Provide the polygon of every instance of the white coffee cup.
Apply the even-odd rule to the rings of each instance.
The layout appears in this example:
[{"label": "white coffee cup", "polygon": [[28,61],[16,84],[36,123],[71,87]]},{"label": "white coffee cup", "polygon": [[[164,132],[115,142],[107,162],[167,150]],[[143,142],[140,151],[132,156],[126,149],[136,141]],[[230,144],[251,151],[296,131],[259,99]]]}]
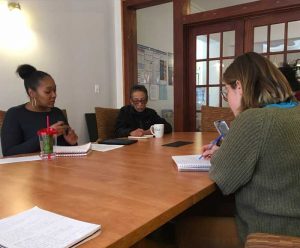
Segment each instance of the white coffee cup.
[{"label": "white coffee cup", "polygon": [[156,138],[160,138],[163,137],[164,133],[164,124],[155,124],[150,127],[150,131]]}]

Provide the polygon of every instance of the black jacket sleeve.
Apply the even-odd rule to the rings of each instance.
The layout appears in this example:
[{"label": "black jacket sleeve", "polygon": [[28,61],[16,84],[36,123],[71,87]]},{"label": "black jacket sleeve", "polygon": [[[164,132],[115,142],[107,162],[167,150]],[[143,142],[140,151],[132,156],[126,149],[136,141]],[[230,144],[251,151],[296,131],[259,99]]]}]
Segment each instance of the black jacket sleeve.
[{"label": "black jacket sleeve", "polygon": [[125,137],[129,136],[130,132],[134,130],[135,129],[129,126],[128,125],[128,119],[129,117],[125,107],[121,108],[117,118],[115,132],[116,137]]},{"label": "black jacket sleeve", "polygon": [[31,139],[24,141],[21,128],[20,128],[19,124],[16,119],[16,113],[12,111],[7,111],[7,114],[6,112],[1,132],[1,138],[2,152],[4,156],[7,156],[19,154],[30,153],[35,152],[39,150],[39,141],[38,136],[32,137]]}]

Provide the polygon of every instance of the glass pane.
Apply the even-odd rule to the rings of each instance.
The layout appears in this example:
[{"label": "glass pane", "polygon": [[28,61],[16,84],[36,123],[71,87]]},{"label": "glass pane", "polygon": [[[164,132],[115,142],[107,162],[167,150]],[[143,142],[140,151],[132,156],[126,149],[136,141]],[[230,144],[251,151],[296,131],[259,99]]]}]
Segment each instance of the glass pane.
[{"label": "glass pane", "polygon": [[190,14],[202,12],[210,10],[213,10],[226,7],[232,6],[245,3],[257,1],[258,0],[240,0],[224,1],[226,0],[220,1],[216,1],[198,0],[190,0]]},{"label": "glass pane", "polygon": [[229,65],[235,60],[233,59],[224,59],[222,65],[222,72],[224,73]]},{"label": "glass pane", "polygon": [[197,36],[196,43],[196,59],[206,59],[207,57],[207,35],[199,35],[201,36]]},{"label": "glass pane", "polygon": [[283,65],[284,59],[284,55],[282,54],[278,54],[274,55],[270,55],[270,58],[269,56],[270,61],[272,61],[276,67],[279,67]]},{"label": "glass pane", "polygon": [[196,114],[196,131],[200,131],[201,118],[201,114],[202,113],[198,112]]},{"label": "glass pane", "polygon": [[285,26],[284,23],[279,23],[281,24],[277,24],[271,25],[270,36],[270,52],[273,52],[284,51],[284,30]]},{"label": "glass pane", "polygon": [[300,59],[300,53],[288,53],[287,56],[287,63],[291,65],[295,64],[295,63],[297,59]]},{"label": "glass pane", "polygon": [[258,27],[255,27],[254,30],[254,52],[261,53],[266,53],[267,51],[267,33],[268,29],[267,26],[262,26]]},{"label": "glass pane", "polygon": [[220,82],[220,60],[215,60],[213,61],[209,61],[209,84],[212,85],[219,84]]},{"label": "glass pane", "polygon": [[208,63],[204,61],[202,62],[197,62],[196,65],[196,85],[206,85],[207,77],[207,69],[206,64]]},{"label": "glass pane", "polygon": [[202,87],[201,88],[197,87],[196,90],[196,110],[200,110],[202,105],[206,105],[206,88]]},{"label": "glass pane", "polygon": [[230,31],[226,32],[223,32],[223,56],[234,56],[235,54],[235,31]]},{"label": "glass pane", "polygon": [[300,25],[300,21],[295,21],[293,22],[289,22],[288,25],[288,43],[287,50],[299,50],[300,48],[300,31],[299,27]]},{"label": "glass pane", "polygon": [[210,34],[209,39],[209,58],[215,58],[220,57],[220,33],[213,33],[215,34]]},{"label": "glass pane", "polygon": [[220,91],[219,87],[210,87],[209,90],[209,106],[213,106],[217,107],[221,106],[219,105],[220,95]]}]

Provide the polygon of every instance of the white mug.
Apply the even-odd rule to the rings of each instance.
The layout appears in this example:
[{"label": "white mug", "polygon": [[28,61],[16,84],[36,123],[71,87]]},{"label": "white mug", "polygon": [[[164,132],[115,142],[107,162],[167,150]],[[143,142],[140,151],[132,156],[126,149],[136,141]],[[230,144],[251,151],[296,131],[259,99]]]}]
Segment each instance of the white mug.
[{"label": "white mug", "polygon": [[160,138],[163,137],[164,133],[164,124],[155,124],[150,127],[150,131],[156,138]]}]

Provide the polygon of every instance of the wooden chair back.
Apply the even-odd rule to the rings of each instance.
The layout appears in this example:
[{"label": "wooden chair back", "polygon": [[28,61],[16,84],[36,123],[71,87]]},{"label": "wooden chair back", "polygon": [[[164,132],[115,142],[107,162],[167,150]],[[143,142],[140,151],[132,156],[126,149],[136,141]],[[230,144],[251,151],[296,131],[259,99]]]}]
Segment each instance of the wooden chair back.
[{"label": "wooden chair back", "polygon": [[107,139],[116,137],[115,136],[115,129],[117,117],[119,113],[119,109],[97,107],[96,107],[95,108],[96,118],[98,134],[98,141],[101,141]]},{"label": "wooden chair back", "polygon": [[201,124],[200,128],[202,132],[209,132],[216,131],[216,129],[214,125],[214,121],[219,120],[224,120],[230,127],[230,123],[234,120],[235,117],[230,108],[220,107],[219,107],[202,106],[201,111]]},{"label": "wooden chair back", "polygon": [[245,244],[245,248],[300,248],[300,237],[296,237],[280,235],[276,235],[264,233],[252,233],[247,236],[247,239]]},{"label": "wooden chair back", "polygon": [[0,130],[1,130],[3,123],[6,111],[4,111],[0,110]]}]

